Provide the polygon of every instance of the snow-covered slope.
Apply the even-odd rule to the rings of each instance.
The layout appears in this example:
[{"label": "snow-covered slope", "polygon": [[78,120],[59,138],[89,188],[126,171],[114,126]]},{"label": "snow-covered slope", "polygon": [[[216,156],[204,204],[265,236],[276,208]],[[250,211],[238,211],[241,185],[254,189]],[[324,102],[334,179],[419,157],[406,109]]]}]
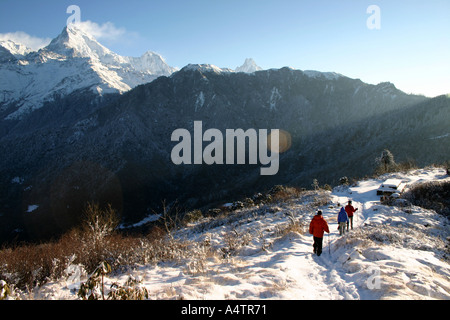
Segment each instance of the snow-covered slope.
[{"label": "snow-covered slope", "polygon": [[[221,218],[205,218],[173,234],[174,238],[185,242],[192,254],[174,261],[136,267],[133,271],[111,275],[104,280],[106,289],[114,282],[122,284],[131,276],[149,291],[151,299],[377,299],[450,299],[450,269],[446,239],[450,232],[450,226],[447,219],[433,211],[413,206],[403,207],[382,205],[375,191],[384,179],[393,177],[405,180],[409,185],[419,182],[450,180],[443,169],[427,168],[406,173],[391,174],[375,179],[363,181],[352,187],[338,187],[333,192],[323,191],[308,191],[286,201],[236,210]],[[35,291],[36,298],[53,299],[77,299],[74,288],[80,285],[71,278],[51,283]],[[308,232],[309,222],[318,209],[322,210],[332,232],[324,237],[324,248],[321,257],[312,253],[313,238]],[[350,198],[358,209],[352,230],[342,237],[338,234],[336,218],[339,210]]]},{"label": "snow-covered slope", "polygon": [[140,57],[123,57],[113,52],[99,43],[90,35],[73,26],[65,27],[60,35],[54,39],[48,46],[36,52],[31,52],[19,44],[15,44],[10,41],[3,43],[1,47],[20,60],[12,61],[5,51],[0,58],[4,62],[0,66],[0,104],[7,105],[16,104],[16,108],[6,116],[6,119],[20,119],[23,115],[41,107],[45,101],[51,101],[57,96],[63,96],[80,89],[90,89],[99,94],[108,93],[123,93],[141,84],[150,82],[160,76],[168,76],[177,70],[169,66],[160,55],[149,51]]}]

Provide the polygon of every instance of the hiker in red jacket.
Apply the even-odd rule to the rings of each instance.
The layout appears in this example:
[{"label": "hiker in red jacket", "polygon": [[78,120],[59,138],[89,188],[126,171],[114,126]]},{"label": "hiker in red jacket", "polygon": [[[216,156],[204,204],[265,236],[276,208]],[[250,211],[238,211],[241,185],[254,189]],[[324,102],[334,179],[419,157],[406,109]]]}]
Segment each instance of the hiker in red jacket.
[{"label": "hiker in red jacket", "polygon": [[329,230],[328,225],[326,221],[323,217],[322,215],[322,211],[319,210],[315,216],[313,218],[310,224],[309,231],[309,233],[313,235],[314,241],[313,247],[314,249],[314,253],[320,256],[322,252],[323,238],[324,233],[325,231],[329,234]]},{"label": "hiker in red jacket", "polygon": [[354,213],[358,210],[356,207],[356,209],[352,206],[352,202],[353,201],[349,200],[347,205],[345,208],[345,210],[349,219],[348,218],[347,225],[347,231],[349,231],[349,222],[352,230],[353,230],[353,217]]}]

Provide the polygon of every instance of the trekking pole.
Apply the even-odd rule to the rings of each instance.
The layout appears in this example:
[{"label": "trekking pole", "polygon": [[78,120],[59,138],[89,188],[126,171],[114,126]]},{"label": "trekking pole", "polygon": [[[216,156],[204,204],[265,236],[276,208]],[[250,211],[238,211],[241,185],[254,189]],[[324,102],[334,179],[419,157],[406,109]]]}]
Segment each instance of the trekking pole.
[{"label": "trekking pole", "polygon": [[331,243],[329,237],[330,239],[330,233],[328,233],[328,240],[329,254],[331,257]]}]

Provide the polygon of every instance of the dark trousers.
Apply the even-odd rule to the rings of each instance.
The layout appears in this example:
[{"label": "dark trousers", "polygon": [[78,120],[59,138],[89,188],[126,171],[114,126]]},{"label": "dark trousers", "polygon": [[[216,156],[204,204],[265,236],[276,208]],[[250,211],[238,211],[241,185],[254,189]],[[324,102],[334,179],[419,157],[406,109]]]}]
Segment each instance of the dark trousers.
[{"label": "dark trousers", "polygon": [[348,218],[350,219],[347,221],[347,232],[349,229],[349,224],[350,224],[352,231],[353,229],[353,216],[349,216]]},{"label": "dark trousers", "polygon": [[314,245],[313,243],[314,253],[315,253],[319,256],[321,255],[322,251],[323,242],[323,238],[316,237],[312,237],[314,238]]}]

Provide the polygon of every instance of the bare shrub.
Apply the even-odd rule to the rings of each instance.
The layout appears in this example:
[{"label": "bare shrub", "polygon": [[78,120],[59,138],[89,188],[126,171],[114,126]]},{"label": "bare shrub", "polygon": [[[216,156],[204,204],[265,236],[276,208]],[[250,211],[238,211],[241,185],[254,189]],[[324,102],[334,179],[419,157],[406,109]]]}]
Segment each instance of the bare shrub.
[{"label": "bare shrub", "polygon": [[280,225],[277,225],[275,229],[275,235],[279,237],[283,237],[292,232],[300,234],[305,234],[305,229],[306,225],[305,225],[304,221],[300,220],[301,219],[296,219],[292,213],[288,213],[288,222]]},{"label": "bare shrub", "polygon": [[410,159],[407,160],[398,164],[397,165],[397,170],[404,172],[407,172],[414,169],[418,169],[418,167],[415,161],[416,160]]},{"label": "bare shrub", "polygon": [[78,241],[80,244],[79,253],[79,257],[84,257],[82,262],[88,272],[90,272],[98,266],[103,261],[109,258],[111,246],[111,240],[114,239],[113,235],[119,223],[119,219],[115,210],[109,205],[102,209],[97,203],[88,203],[83,214],[83,223],[79,232],[75,232],[73,236],[78,237]]},{"label": "bare shrub", "polygon": [[432,182],[420,184],[414,186],[409,190],[403,194],[403,198],[407,199],[411,203],[414,205],[429,209],[435,210],[436,212],[446,216],[450,216],[450,182]]},{"label": "bare shrub", "polygon": [[0,251],[0,260],[2,263],[0,266],[0,278],[1,278],[21,289],[32,288],[62,275],[65,269],[68,259],[61,250],[55,243],[48,243],[37,245],[24,245],[13,248],[5,249]]},{"label": "bare shrub", "polygon": [[314,195],[314,199],[313,206],[318,207],[325,206],[331,203],[331,196],[329,192],[324,190],[320,190]]},{"label": "bare shrub", "polygon": [[270,194],[274,202],[290,200],[291,199],[299,197],[300,193],[302,192],[299,188],[293,187],[280,186],[276,186],[271,190]]},{"label": "bare shrub", "polygon": [[223,238],[225,243],[225,246],[221,248],[221,251],[223,255],[223,258],[228,258],[236,254],[240,248],[250,243],[252,236],[247,232],[239,233],[235,228],[231,231],[226,233]]},{"label": "bare shrub", "polygon": [[91,239],[91,240],[100,244],[106,236],[110,235],[117,227],[120,221],[116,212],[109,204],[105,209],[101,209],[98,203],[88,203],[86,208],[84,212],[84,216],[82,229],[85,235]]},{"label": "bare shrub", "polygon": [[144,262],[146,257],[146,250],[155,239],[156,233],[152,234],[153,241],[143,238],[119,235],[115,230],[118,220],[114,211],[109,206],[103,209],[94,204],[89,204],[85,212],[85,221],[81,227],[70,231],[63,235],[59,240],[42,244],[23,244],[0,250],[0,278],[22,290],[26,290],[42,285],[51,280],[57,280],[64,276],[66,271],[70,264],[82,265],[87,272],[92,272],[103,261],[107,261],[114,269]]},{"label": "bare shrub", "polygon": [[183,223],[182,219],[181,210],[177,203],[175,203],[171,206],[167,206],[165,201],[164,200],[162,204],[163,212],[161,218],[162,223],[168,236],[172,238],[173,238],[172,232],[178,229]]},{"label": "bare shrub", "polygon": [[193,223],[196,222],[202,218],[203,218],[203,215],[201,210],[197,209],[190,211],[185,214],[182,220],[183,224],[185,225],[189,223]]}]

